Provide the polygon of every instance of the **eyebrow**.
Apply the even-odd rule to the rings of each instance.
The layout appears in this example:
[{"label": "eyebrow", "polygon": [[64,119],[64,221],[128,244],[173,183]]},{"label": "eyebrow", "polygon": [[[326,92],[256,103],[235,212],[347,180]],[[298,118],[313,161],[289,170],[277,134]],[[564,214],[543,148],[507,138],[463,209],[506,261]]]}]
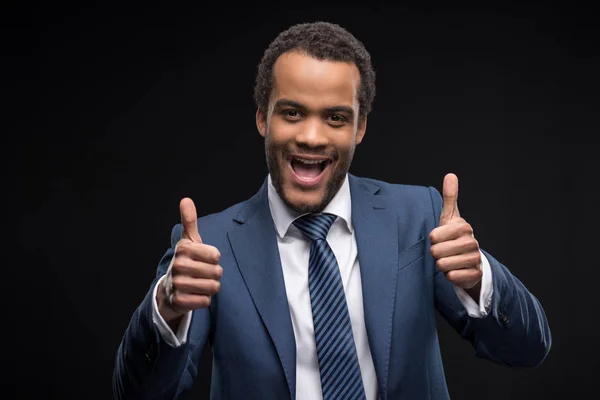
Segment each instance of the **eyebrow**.
[{"label": "eyebrow", "polygon": [[[274,108],[290,107],[297,108],[306,111],[307,107],[295,101],[283,98],[285,99],[280,99],[275,103]],[[328,107],[324,110],[328,112],[338,113],[340,112],[347,113],[350,115],[354,115],[354,111],[352,107],[340,105],[336,106]]]}]

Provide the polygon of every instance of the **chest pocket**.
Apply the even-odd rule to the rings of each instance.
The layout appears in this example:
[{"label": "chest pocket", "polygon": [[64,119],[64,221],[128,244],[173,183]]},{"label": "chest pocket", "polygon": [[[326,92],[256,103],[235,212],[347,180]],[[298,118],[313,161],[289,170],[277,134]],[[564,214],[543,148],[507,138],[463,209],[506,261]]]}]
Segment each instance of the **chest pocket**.
[{"label": "chest pocket", "polygon": [[403,250],[399,253],[398,266],[398,270],[401,270],[410,265],[413,264],[424,256],[424,253],[426,241],[424,237],[421,237],[417,242],[409,246]]}]

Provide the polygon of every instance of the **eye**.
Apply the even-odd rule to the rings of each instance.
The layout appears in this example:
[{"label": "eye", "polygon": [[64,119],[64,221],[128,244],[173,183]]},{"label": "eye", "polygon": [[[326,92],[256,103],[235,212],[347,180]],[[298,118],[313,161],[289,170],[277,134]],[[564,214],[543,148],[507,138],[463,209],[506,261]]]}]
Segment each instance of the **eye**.
[{"label": "eye", "polygon": [[328,116],[329,121],[332,126],[341,126],[348,122],[348,119],[342,115],[338,114],[332,114]]},{"label": "eye", "polygon": [[301,115],[300,111],[293,109],[285,109],[287,110],[283,110],[282,113],[284,117],[290,120],[297,120],[302,117],[302,113]]}]

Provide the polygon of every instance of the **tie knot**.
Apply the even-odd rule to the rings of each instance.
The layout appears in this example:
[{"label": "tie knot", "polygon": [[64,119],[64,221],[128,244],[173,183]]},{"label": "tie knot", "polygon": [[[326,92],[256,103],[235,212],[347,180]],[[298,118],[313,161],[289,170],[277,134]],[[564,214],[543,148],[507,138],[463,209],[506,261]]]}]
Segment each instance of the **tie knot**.
[{"label": "tie knot", "polygon": [[337,217],[334,215],[325,213],[323,214],[307,214],[297,219],[292,223],[311,241],[322,239],[325,240],[330,228]]}]

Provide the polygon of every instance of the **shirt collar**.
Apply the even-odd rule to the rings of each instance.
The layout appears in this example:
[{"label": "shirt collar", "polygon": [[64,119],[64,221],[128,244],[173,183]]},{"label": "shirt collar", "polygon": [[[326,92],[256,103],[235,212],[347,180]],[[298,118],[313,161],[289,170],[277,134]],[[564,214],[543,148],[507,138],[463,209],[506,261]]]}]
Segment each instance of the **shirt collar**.
[{"label": "shirt collar", "polygon": [[[271,213],[278,235],[282,238],[285,236],[292,222],[303,214],[290,209],[281,199],[272,183],[271,175],[269,173],[268,180],[268,200]],[[348,176],[347,173],[342,185],[336,194],[322,212],[329,213],[337,216],[344,220],[347,228],[349,232],[353,232],[353,228],[351,218],[351,197]]]}]

